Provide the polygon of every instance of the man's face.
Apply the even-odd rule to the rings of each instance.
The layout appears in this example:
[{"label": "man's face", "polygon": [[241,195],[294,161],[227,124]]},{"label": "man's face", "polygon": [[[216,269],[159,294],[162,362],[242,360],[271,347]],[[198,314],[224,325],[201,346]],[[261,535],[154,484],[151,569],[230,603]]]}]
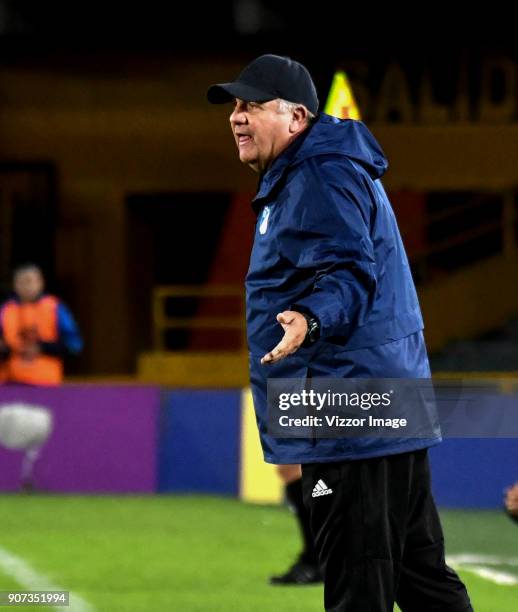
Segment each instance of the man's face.
[{"label": "man's face", "polygon": [[14,290],[21,302],[28,302],[33,301],[42,293],[44,286],[44,281],[41,273],[36,269],[28,269],[19,271],[14,277]]},{"label": "man's face", "polygon": [[238,149],[240,160],[248,165],[257,172],[263,172],[270,164],[288,145],[293,140],[295,135],[290,128],[292,124],[292,112],[279,112],[279,100],[273,100],[262,103],[249,102],[238,99],[234,100],[234,109],[230,117],[230,123]]}]

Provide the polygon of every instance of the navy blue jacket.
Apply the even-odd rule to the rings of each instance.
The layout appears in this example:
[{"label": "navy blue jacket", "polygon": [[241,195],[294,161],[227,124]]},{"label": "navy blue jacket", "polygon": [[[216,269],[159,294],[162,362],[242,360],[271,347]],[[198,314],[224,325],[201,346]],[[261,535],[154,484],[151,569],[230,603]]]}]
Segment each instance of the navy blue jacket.
[{"label": "navy blue jacket", "polygon": [[[378,143],[362,122],[349,120],[340,120],[321,113],[318,120],[277,157],[262,177],[253,205],[258,217],[246,284],[247,302],[247,327],[252,391],[265,460],[272,463],[298,463],[336,461],[404,452],[429,446],[440,440],[439,432],[434,439],[375,438],[311,439],[279,439],[268,436],[266,418],[266,382],[268,377],[295,378],[314,376],[364,378],[429,378],[430,372],[422,331],[423,322],[408,262],[391,205],[379,179],[387,170],[387,161]],[[260,359],[280,341],[284,333],[275,316],[286,309],[312,313],[320,321],[321,337],[312,347],[299,349],[296,353],[273,365],[260,365]]]}]

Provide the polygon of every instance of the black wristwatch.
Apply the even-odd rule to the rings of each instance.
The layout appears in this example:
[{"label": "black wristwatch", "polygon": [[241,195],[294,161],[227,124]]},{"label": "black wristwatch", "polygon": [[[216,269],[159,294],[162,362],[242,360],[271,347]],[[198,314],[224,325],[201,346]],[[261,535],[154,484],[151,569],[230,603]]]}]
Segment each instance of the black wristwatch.
[{"label": "black wristwatch", "polygon": [[308,328],[302,347],[307,347],[312,345],[319,339],[320,335],[320,325],[318,319],[312,315],[303,312],[299,314],[302,314],[306,320]]}]

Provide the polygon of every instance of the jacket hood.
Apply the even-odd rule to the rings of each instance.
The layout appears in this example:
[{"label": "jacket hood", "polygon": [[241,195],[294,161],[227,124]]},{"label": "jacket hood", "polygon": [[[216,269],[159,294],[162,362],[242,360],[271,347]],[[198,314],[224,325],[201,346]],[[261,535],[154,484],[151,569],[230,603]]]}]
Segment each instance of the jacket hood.
[{"label": "jacket hood", "polygon": [[347,119],[343,120],[322,113],[313,125],[304,141],[292,160],[294,161],[324,154],[334,154],[343,155],[358,163],[365,169],[372,179],[378,179],[385,173],[388,167],[388,162],[381,147],[367,127],[360,121]]},{"label": "jacket hood", "polygon": [[321,113],[311,127],[305,131],[280,154],[260,179],[259,187],[254,202],[266,196],[284,173],[287,168],[299,162],[312,157],[331,154],[340,156],[344,156],[361,165],[373,180],[378,179],[385,173],[388,167],[388,162],[379,144],[365,125],[359,120],[343,120]]}]

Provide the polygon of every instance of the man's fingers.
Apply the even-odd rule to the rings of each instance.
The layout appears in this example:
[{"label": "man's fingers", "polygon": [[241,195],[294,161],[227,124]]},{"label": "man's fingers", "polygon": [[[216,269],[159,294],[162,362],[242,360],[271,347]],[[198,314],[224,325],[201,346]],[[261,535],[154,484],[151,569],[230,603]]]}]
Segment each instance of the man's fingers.
[{"label": "man's fingers", "polygon": [[266,363],[274,363],[281,360],[289,354],[286,350],[284,350],[278,346],[268,353],[261,359],[261,363],[265,364]]},{"label": "man's fingers", "polygon": [[274,363],[286,357],[295,351],[296,347],[291,345],[292,343],[285,342],[284,338],[279,344],[262,358],[261,361],[262,364],[269,363]]},{"label": "man's fingers", "polygon": [[284,311],[286,312],[279,313],[276,318],[279,323],[282,324],[288,325],[292,323],[294,321],[295,317],[294,313],[289,314],[289,311]]}]

